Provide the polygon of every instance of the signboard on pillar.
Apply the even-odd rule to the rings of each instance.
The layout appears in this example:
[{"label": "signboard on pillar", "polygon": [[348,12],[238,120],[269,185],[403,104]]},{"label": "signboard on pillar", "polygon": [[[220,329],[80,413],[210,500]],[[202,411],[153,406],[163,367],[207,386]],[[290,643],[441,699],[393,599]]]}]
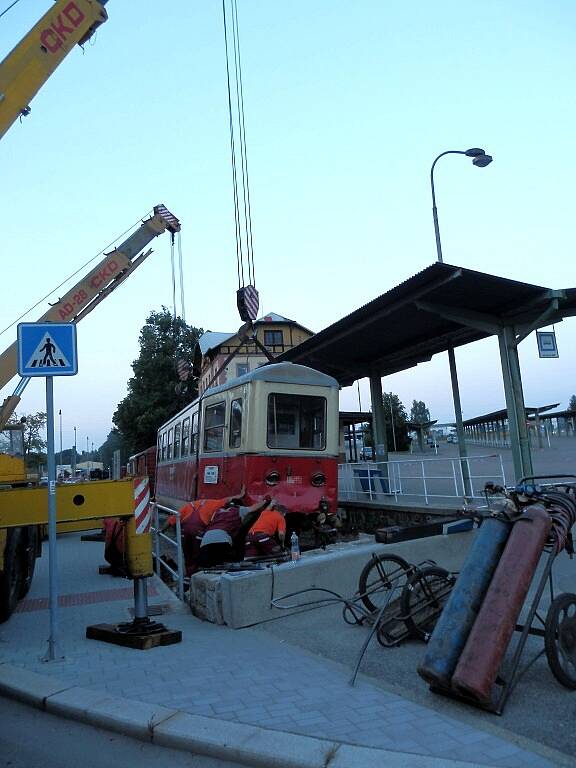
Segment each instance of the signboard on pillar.
[{"label": "signboard on pillar", "polygon": [[539,355],[540,358],[558,358],[559,356],[556,338],[555,331],[536,331],[537,342]]}]

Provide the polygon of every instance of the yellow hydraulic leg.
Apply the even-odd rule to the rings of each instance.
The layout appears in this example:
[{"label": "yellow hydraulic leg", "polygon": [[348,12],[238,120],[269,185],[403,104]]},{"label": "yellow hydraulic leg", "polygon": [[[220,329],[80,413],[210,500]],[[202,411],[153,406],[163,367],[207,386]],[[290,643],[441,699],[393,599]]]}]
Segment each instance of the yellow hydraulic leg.
[{"label": "yellow hydraulic leg", "polygon": [[167,645],[181,642],[182,636],[180,631],[167,629],[163,624],[151,621],[148,615],[147,578],[153,574],[152,539],[150,532],[137,533],[135,518],[131,517],[127,521],[125,534],[127,563],[130,577],[134,582],[134,595],[135,609],[133,622],[113,625],[103,624],[88,626],[86,632],[86,638],[100,640],[134,648],[145,649],[161,645]]}]

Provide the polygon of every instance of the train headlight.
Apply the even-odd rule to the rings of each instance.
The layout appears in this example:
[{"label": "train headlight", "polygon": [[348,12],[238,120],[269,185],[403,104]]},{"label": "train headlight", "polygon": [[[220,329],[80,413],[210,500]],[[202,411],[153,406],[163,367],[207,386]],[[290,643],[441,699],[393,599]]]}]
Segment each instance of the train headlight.
[{"label": "train headlight", "polygon": [[273,470],[266,475],[265,480],[266,484],[272,486],[278,484],[280,480],[280,474],[277,470]]},{"label": "train headlight", "polygon": [[326,485],[326,478],[323,472],[318,472],[313,474],[311,478],[311,484],[316,487],[320,487]]}]

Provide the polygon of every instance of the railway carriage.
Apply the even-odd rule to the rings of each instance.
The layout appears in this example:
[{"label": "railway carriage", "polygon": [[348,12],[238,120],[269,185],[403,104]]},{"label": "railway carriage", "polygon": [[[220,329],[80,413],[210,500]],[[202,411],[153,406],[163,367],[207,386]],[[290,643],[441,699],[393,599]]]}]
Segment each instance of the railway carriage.
[{"label": "railway carriage", "polygon": [[339,385],[335,379],[308,367],[283,362],[263,366],[223,385],[206,390],[201,396],[162,426],[158,433],[156,479],[156,501],[165,506],[176,509],[191,498],[219,498],[231,495],[245,485],[247,502],[251,503],[268,494],[287,510],[294,528],[306,527],[304,522],[323,522],[326,515],[336,514],[338,457],[338,407]]}]

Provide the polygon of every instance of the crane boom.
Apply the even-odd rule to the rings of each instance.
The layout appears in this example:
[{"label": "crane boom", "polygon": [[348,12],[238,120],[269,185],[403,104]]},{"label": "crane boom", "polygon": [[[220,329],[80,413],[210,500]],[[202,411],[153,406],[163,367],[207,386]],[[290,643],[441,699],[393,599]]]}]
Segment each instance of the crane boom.
[{"label": "crane boom", "polygon": [[58,0],[53,6],[15,47],[0,64],[0,139],[5,134],[18,117],[29,114],[31,100],[76,44],[81,45],[89,39],[97,28],[108,19],[104,6],[107,0]]},{"label": "crane boom", "polygon": [[[156,237],[168,230],[172,235],[180,230],[180,222],[162,203],[154,207],[154,215],[148,219],[116,249],[105,255],[105,258],[41,316],[37,322],[79,322],[126,279],[150,254],[152,250],[141,253],[146,246]],[[17,343],[15,342],[0,354],[0,390],[17,374]],[[0,409],[0,430],[5,425],[17,406],[27,379],[22,379],[14,394],[6,399]]]}]

